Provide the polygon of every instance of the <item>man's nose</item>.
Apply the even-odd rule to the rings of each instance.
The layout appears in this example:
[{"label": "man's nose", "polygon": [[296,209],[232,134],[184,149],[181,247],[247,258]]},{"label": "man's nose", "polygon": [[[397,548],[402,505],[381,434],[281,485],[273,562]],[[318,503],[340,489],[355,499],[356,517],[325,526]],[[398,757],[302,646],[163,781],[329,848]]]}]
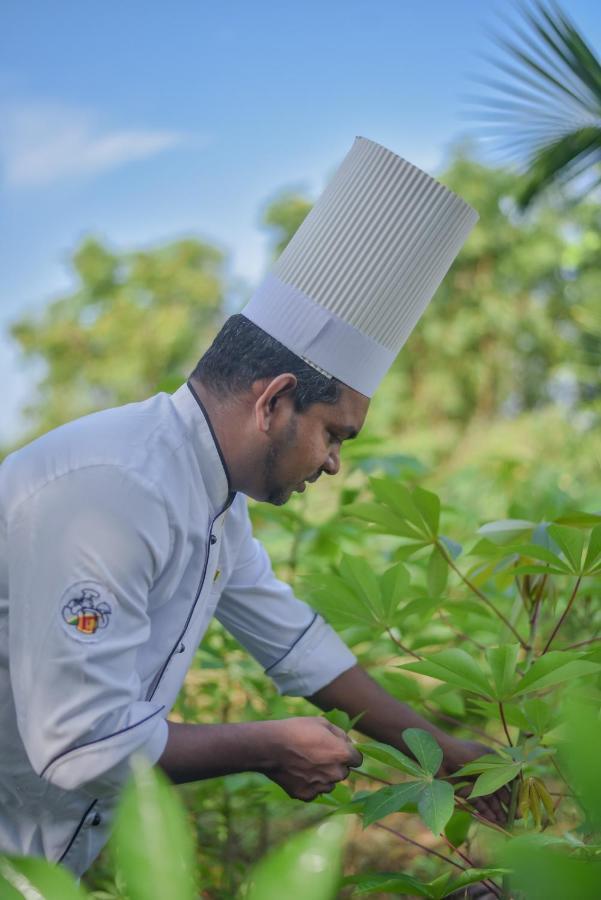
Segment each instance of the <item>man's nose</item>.
[{"label": "man's nose", "polygon": [[335,475],[339,472],[340,468],[340,457],[339,450],[337,449],[331,451],[328,456],[326,464],[324,466],[324,470],[327,474],[331,475]]}]

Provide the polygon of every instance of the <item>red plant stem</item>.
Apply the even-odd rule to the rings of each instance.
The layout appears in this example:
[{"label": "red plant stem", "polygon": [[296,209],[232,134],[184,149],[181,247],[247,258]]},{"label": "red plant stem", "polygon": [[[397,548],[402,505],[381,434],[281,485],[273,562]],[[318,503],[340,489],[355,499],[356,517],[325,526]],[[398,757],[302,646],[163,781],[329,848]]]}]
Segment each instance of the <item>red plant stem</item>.
[{"label": "red plant stem", "polygon": [[452,558],[441,543],[437,540],[436,545],[439,550],[445,557],[448,564],[470,590],[476,594],[493,612],[505,625],[511,632],[523,648],[528,649],[526,644],[510,621],[504,615],[490,600],[487,596],[474,585],[460,570],[455,564]]},{"label": "red plant stem", "polygon": [[601,641],[601,636],[597,636],[587,640],[573,644],[561,649],[567,650],[574,649],[591,644],[597,642]]},{"label": "red plant stem", "polygon": [[422,844],[391,828],[380,823],[374,823],[374,827],[379,828],[388,832],[416,847],[454,866],[462,871],[466,871],[466,868],[452,859]]},{"label": "red plant stem", "polygon": [[455,801],[467,812],[483,824],[504,835],[510,837],[510,833],[499,825],[487,819],[475,810],[467,801],[456,794],[455,797]]},{"label": "red plant stem", "polygon": [[579,576],[576,581],[566,608],[556,625],[542,652],[544,655],[547,651],[570,611],[578,591],[580,584],[582,580],[582,576]]},{"label": "red plant stem", "polygon": [[419,661],[422,661],[423,657],[417,654],[402,644],[393,634],[390,628],[387,628],[386,630],[390,638],[396,646],[398,646],[404,653],[413,657]]},{"label": "red plant stem", "polygon": [[[467,863],[469,868],[478,868],[478,866],[465,854],[452,844],[450,840],[443,834],[442,836],[447,844],[463,861]],[[482,879],[482,883],[486,885],[493,894],[499,898],[503,898],[497,887],[493,882],[487,879]]]},{"label": "red plant stem", "polygon": [[504,711],[502,702],[499,702],[498,705],[501,719],[504,730],[509,746],[514,747],[510,736]]}]

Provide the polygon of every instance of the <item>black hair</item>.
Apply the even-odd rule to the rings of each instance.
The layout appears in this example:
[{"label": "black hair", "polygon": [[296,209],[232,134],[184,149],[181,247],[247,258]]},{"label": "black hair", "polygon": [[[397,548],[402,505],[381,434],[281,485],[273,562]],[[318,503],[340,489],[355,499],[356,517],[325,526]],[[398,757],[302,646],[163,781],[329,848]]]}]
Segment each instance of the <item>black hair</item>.
[{"label": "black hair", "polygon": [[273,378],[280,374],[290,372],[296,376],[297,382],[294,392],[294,404],[296,412],[302,412],[315,402],[334,404],[339,399],[341,382],[321,373],[241,314],[236,314],[227,319],[212,344],[196,365],[191,376],[218,396],[238,393],[249,389],[255,381],[264,378]]}]

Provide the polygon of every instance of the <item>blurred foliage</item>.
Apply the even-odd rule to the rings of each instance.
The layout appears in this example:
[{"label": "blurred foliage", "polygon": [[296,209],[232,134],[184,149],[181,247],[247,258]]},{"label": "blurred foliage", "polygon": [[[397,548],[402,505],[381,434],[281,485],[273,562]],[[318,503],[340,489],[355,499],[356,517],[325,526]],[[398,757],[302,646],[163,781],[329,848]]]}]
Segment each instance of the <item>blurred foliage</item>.
[{"label": "blurred foliage", "polygon": [[[567,705],[599,706],[598,644],[579,646],[601,634],[600,579],[594,572],[601,503],[599,424],[600,411],[601,325],[597,309],[601,287],[600,206],[594,199],[568,209],[554,198],[522,217],[511,200],[516,180],[506,170],[484,167],[459,150],[442,179],[480,210],[481,221],[373,401],[364,433],[345,449],[342,474],[280,508],[253,505],[254,527],[268,547],[277,572],[330,618],[370,673],[394,695],[463,738],[484,733],[502,755],[478,774],[480,792],[517,772],[526,786],[515,798],[523,813],[515,829],[556,836],[564,845],[540,850],[541,870],[550,852],[558,872],[586,868],[583,884],[596,884],[582,845],[594,847],[599,824],[587,796],[598,798],[588,746],[599,725],[560,714],[559,697],[567,684],[578,689]],[[115,253],[88,239],[75,254],[78,289],[14,326],[13,333],[27,355],[44,363],[45,375],[29,412],[33,435],[94,408],[127,402],[179,386],[208,342],[229,304],[224,252],[192,240],[141,253]],[[483,826],[462,808],[444,826],[444,837],[487,869],[450,874],[439,859],[377,830],[381,811],[413,841],[449,852],[438,832],[451,811],[448,783],[436,778],[436,749],[429,747],[408,789],[403,768],[391,769],[373,746],[361,773],[333,793],[309,805],[291,800],[264,776],[246,773],[177,788],[195,844],[196,867],[206,900],[228,900],[237,895],[253,864],[275,844],[334,813],[354,812],[373,823],[366,833],[353,815],[346,852],[346,883],[337,894],[444,896],[484,877],[499,881],[506,866],[530,900],[519,843],[506,857],[482,838]],[[280,697],[259,667],[216,622],[212,622],[172,713],[180,721],[223,722],[315,713],[306,700]],[[310,209],[310,201],[289,192],[273,202],[263,216],[279,253]],[[84,878],[97,900],[128,898],[132,889],[108,850]],[[577,578],[576,598],[549,649],[549,670],[539,665],[547,640],[567,608]],[[373,777],[393,781],[395,790],[374,799]],[[272,864],[282,891],[281,861],[297,851],[283,849]],[[312,856],[313,831],[291,846]],[[519,687],[531,667],[531,692]],[[530,635],[535,602],[538,609],[536,634]],[[565,741],[566,720],[578,741]],[[548,797],[558,806],[551,821]],[[519,640],[536,649],[530,658]],[[506,725],[516,746],[508,747]]]},{"label": "blurred foliage", "polygon": [[214,333],[221,319],[224,296],[223,273],[225,258],[221,250],[196,240],[183,240],[158,249],[116,254],[95,239],[87,238],[73,255],[73,268],[78,284],[73,292],[50,303],[39,316],[28,315],[13,325],[12,333],[26,356],[43,362],[45,371],[36,396],[26,409],[36,434],[92,410],[142,399],[160,389],[174,390],[198,357],[200,348]]}]

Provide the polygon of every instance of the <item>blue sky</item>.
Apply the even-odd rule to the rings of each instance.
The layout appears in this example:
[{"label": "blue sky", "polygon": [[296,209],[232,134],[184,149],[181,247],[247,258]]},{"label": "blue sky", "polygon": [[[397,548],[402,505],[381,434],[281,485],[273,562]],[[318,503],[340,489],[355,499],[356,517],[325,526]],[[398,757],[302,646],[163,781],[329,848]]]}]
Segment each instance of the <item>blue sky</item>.
[{"label": "blue sky", "polygon": [[[472,0],[405,2],[391,0],[299,2],[174,0],[118,3],[4,0],[0,46],[0,369],[5,401],[0,411],[0,439],[19,433],[19,409],[32,389],[34,379],[5,335],[8,324],[26,310],[34,310],[71,285],[68,257],[83,236],[94,233],[118,248],[146,246],[190,234],[216,242],[231,252],[232,272],[256,284],[266,264],[267,239],[258,223],[260,208],[281,189],[292,186],[316,195],[358,134],[370,137],[436,175],[452,142],[467,130],[463,95],[474,91],[472,78],[487,68],[479,54],[492,48],[486,32],[499,24],[499,13],[517,21],[514,5]],[[601,19],[592,0],[571,0],[563,5],[594,46],[601,47]]]}]

